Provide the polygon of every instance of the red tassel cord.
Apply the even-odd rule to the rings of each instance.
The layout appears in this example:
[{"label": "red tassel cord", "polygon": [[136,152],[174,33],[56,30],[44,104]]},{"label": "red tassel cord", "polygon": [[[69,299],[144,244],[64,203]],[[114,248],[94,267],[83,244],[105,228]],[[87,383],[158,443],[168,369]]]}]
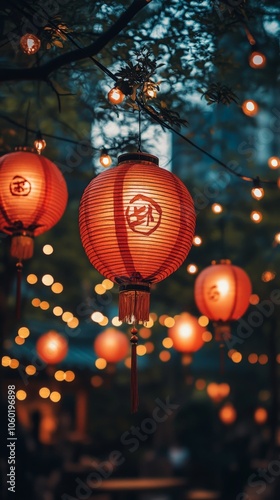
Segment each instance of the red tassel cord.
[{"label": "red tassel cord", "polygon": [[16,293],[16,319],[18,320],[20,319],[21,311],[21,291],[22,271],[23,265],[20,261],[16,263],[17,274]]},{"label": "red tassel cord", "polygon": [[131,332],[131,340],[130,338],[131,346],[131,412],[135,414],[138,410],[139,402],[138,390],[137,369],[137,342],[138,344],[137,329],[132,327]]}]

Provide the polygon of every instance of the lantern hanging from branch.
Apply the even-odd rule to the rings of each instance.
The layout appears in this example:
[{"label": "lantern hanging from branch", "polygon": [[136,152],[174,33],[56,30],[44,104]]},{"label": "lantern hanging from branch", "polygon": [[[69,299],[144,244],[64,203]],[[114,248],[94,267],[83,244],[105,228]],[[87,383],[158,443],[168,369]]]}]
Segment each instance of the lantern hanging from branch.
[{"label": "lantern hanging from branch", "polygon": [[215,339],[221,341],[230,337],[230,322],[239,319],[245,312],[249,306],[249,301],[252,290],[250,279],[244,270],[231,264],[230,260],[222,260],[217,264],[214,260],[212,265],[203,270],[198,276],[195,283],[194,294],[196,304],[200,312],[205,315],[214,322],[215,334]]},{"label": "lantern hanging from branch", "polygon": [[[118,166],[102,173],[92,180],[85,190],[80,203],[79,221],[82,244],[91,263],[102,275],[119,285],[120,289],[119,302],[119,320],[134,324],[131,333],[132,353],[131,372],[132,386],[136,386],[136,359],[137,333],[135,323],[149,321],[150,289],[152,285],[163,280],[178,269],[185,259],[191,247],[195,228],[195,212],[192,198],[183,183],[173,173],[158,167],[158,158],[146,153],[122,154],[118,160]],[[134,395],[132,406],[136,412],[138,396]]]},{"label": "lantern hanging from branch", "polygon": [[129,349],[129,341],[127,336],[122,332],[114,328],[108,328],[98,335],[95,340],[93,346],[96,353],[98,357],[104,358],[108,363],[116,363],[124,359],[128,355]]},{"label": "lantern hanging from branch", "polygon": [[56,364],[62,361],[66,356],[68,352],[68,343],[66,338],[55,331],[51,330],[40,337],[36,343],[36,347],[37,353],[41,360],[48,364]]},{"label": "lantern hanging from branch", "polygon": [[175,319],[175,323],[172,327],[168,329],[168,336],[172,339],[173,343],[173,348],[179,352],[183,353],[185,360],[187,359],[191,360],[192,354],[200,349],[204,345],[203,334],[205,332],[205,328],[199,325],[197,318],[185,312],[184,312]]},{"label": "lantern hanging from branch", "polygon": [[[68,195],[66,183],[58,167],[48,159],[23,147],[21,150],[4,155],[0,159],[0,230],[11,235],[11,247],[10,252],[11,256],[17,259],[18,278],[21,274],[22,261],[33,256],[34,237],[44,233],[56,224],[62,216],[66,207]],[[18,279],[18,296],[20,280]]]},{"label": "lantern hanging from branch", "polygon": [[120,289],[119,306],[119,319],[124,322],[133,323],[149,321],[150,286],[164,279],[178,269],[185,259],[191,248],[195,224],[195,213],[192,198],[183,183],[173,173],[158,167],[158,157],[143,153],[120,155],[118,166],[102,173],[92,180],[84,192],[80,205],[79,221],[82,244],[91,263],[102,275],[119,285]]}]

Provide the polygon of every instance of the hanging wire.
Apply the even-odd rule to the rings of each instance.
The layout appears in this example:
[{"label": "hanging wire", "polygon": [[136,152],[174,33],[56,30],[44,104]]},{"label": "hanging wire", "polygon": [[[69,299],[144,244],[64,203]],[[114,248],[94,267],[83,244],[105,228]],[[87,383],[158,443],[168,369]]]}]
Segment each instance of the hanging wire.
[{"label": "hanging wire", "polygon": [[142,145],[141,140],[141,110],[139,106],[138,111],[138,148],[137,152],[142,152],[141,145]]}]

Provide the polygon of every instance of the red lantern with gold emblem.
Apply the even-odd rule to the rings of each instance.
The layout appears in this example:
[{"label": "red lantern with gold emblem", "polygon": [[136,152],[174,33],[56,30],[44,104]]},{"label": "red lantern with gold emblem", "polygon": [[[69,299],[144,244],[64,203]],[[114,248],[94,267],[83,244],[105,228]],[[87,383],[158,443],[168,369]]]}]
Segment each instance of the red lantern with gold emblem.
[{"label": "red lantern with gold emblem", "polygon": [[119,319],[126,322],[144,322],[149,320],[149,301],[151,285],[165,279],[182,264],[191,248],[195,224],[195,213],[192,198],[183,183],[173,173],[158,167],[158,157],[143,153],[120,155],[118,166],[100,174],[88,185],[81,199],[79,219],[81,238],[83,246],[91,263],[100,273],[120,286]]},{"label": "red lantern with gold emblem", "polygon": [[30,258],[33,254],[34,238],[48,230],[58,222],[65,210],[68,196],[66,183],[58,167],[48,159],[36,153],[28,151],[26,147],[21,150],[4,155],[0,159],[0,230],[12,236],[10,255],[18,260],[17,269],[21,272],[22,265],[21,261]]},{"label": "red lantern with gold emblem", "polygon": [[[149,154],[139,152],[131,154],[124,154],[119,157],[118,166],[102,173],[92,180],[85,190],[80,203],[79,220],[82,244],[91,263],[102,275],[118,284],[120,288],[119,305],[119,320],[130,323],[144,322],[149,320],[150,289],[152,285],[168,277],[183,263],[191,247],[195,228],[195,212],[192,198],[183,183],[173,173],[158,167],[158,158]],[[138,397],[136,389],[136,359],[137,331],[134,327],[131,332],[132,353],[131,370],[132,398],[132,410],[137,411]]]},{"label": "red lantern with gold emblem", "polygon": [[122,332],[114,328],[108,328],[98,335],[95,340],[93,346],[96,353],[98,357],[104,358],[108,363],[116,363],[124,359],[128,355],[129,349],[129,340],[127,336]]},{"label": "red lantern with gold emblem", "polygon": [[48,364],[56,364],[62,361],[66,356],[68,352],[68,343],[65,337],[61,335],[55,331],[51,330],[41,336],[38,340],[36,344],[36,348],[38,355],[42,361]]},{"label": "red lantern with gold emblem", "polygon": [[223,260],[219,263],[213,262],[212,265],[203,270],[198,276],[195,283],[194,293],[196,305],[201,313],[205,315],[214,322],[215,330],[215,338],[219,341],[230,337],[230,321],[237,320],[245,313],[249,305],[249,301],[252,290],[250,279],[244,270],[231,264],[230,260]]}]

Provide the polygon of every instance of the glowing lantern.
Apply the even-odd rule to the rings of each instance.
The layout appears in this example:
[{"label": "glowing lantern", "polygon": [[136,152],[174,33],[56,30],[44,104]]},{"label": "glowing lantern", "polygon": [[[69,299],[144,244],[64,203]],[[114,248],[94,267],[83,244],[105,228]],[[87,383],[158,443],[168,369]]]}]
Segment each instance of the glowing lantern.
[{"label": "glowing lantern", "polygon": [[56,224],[63,214],[67,203],[67,188],[66,183],[59,169],[50,160],[25,149],[7,154],[0,158],[0,230],[12,236],[10,255],[18,260],[18,278],[21,274],[22,266],[21,261],[33,256],[34,237],[44,233]]},{"label": "glowing lantern", "polygon": [[111,166],[112,162],[111,156],[108,153],[106,149],[103,149],[100,156],[99,160],[101,165],[105,168]]},{"label": "glowing lantern", "polygon": [[[80,203],[79,221],[82,244],[92,265],[103,275],[120,286],[119,307],[119,320],[133,324],[149,320],[150,290],[151,285],[161,281],[177,270],[185,259],[191,247],[195,228],[195,212],[192,198],[183,183],[172,173],[159,167],[157,157],[145,153],[121,154],[117,167],[103,172],[93,179],[85,190]],[[138,397],[135,390],[136,364],[137,330],[133,327],[131,340],[132,346],[131,374],[133,390],[132,397],[132,409],[136,412]]]},{"label": "glowing lantern", "polygon": [[110,103],[116,105],[122,103],[125,98],[125,95],[120,88],[116,87],[115,87],[111,89],[108,94],[108,99]]},{"label": "glowing lantern", "polygon": [[168,335],[172,340],[174,349],[187,355],[189,355],[199,350],[203,346],[204,342],[202,337],[204,332],[205,332],[205,328],[199,325],[197,318],[189,314],[184,312],[178,316],[175,320],[175,325],[168,329]]},{"label": "glowing lantern", "polygon": [[223,424],[224,423],[226,425],[230,425],[234,423],[237,417],[237,413],[234,407],[231,403],[227,403],[220,409],[219,413],[219,417]]},{"label": "glowing lantern", "polygon": [[230,260],[223,260],[218,264],[214,261],[212,265],[203,270],[196,279],[194,292],[196,305],[201,313],[205,315],[214,322],[216,340],[220,341],[224,338],[229,338],[230,334],[230,328],[229,323],[234,320],[238,320],[245,312],[249,305],[250,296],[252,292],[252,288],[250,280],[245,271],[238,267],[231,264]]},{"label": "glowing lantern", "polygon": [[98,335],[95,340],[93,346],[96,353],[98,357],[104,358],[108,363],[116,363],[124,359],[128,355],[129,347],[129,339],[125,334],[118,330],[114,328],[108,328]]},{"label": "glowing lantern", "polygon": [[38,355],[42,361],[48,364],[56,364],[62,361],[66,356],[68,352],[68,343],[65,337],[64,337],[55,331],[51,330],[41,336],[38,340],[36,344],[36,348]]},{"label": "glowing lantern", "polygon": [[92,265],[105,277],[120,285],[119,319],[129,323],[149,321],[149,301],[151,285],[168,277],[182,264],[191,248],[195,223],[195,213],[192,198],[183,183],[171,172],[158,167],[158,157],[143,153],[120,155],[118,166],[100,174],[90,182],[81,199],[79,221],[82,244]]},{"label": "glowing lantern", "polygon": [[258,113],[259,109],[259,107],[257,103],[253,100],[245,100],[242,105],[242,112],[248,116],[254,116]]},{"label": "glowing lantern", "polygon": [[23,52],[29,55],[35,54],[40,49],[41,43],[40,39],[36,36],[33,34],[26,34],[21,37],[20,42],[20,46]]}]

